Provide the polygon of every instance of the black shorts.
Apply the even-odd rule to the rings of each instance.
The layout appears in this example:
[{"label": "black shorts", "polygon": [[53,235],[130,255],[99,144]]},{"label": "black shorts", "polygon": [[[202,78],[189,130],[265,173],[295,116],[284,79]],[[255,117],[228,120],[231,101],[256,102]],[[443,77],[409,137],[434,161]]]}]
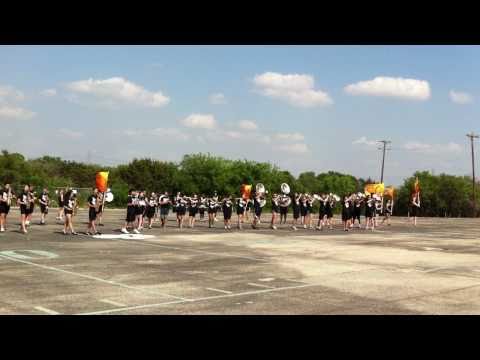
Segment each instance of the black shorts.
[{"label": "black shorts", "polygon": [[280,207],[280,214],[282,215],[286,215],[288,212],[288,207]]},{"label": "black shorts", "polygon": [[146,209],[145,216],[149,218],[153,218],[155,216],[156,208],[154,207],[147,207]]},{"label": "black shorts", "polygon": [[189,208],[189,216],[191,217],[195,217],[198,212],[198,208],[196,207],[193,207]]},{"label": "black shorts", "polygon": [[58,204],[59,208],[63,208],[65,204],[64,203],[63,201],[59,201]]},{"label": "black shorts", "polygon": [[160,207],[160,215],[167,216],[169,212],[169,207]]},{"label": "black shorts", "polygon": [[97,214],[101,214],[103,211],[103,206],[100,206],[98,209]]},{"label": "black shorts", "polygon": [[245,212],[245,207],[237,207],[236,211],[237,215],[243,215]]},{"label": "black shorts", "polygon": [[134,222],[136,217],[136,212],[134,207],[132,206],[131,206],[127,208],[127,212],[126,221],[129,222]]},{"label": "black shorts", "polygon": [[262,207],[257,203],[255,204],[254,205],[254,210],[256,217],[260,218],[262,211]]},{"label": "black shorts", "polygon": [[326,213],[327,218],[330,219],[333,217],[333,210],[331,209],[326,209],[325,213]]},{"label": "black shorts", "polygon": [[28,211],[29,214],[33,214],[34,210],[34,204],[32,203],[29,208]]},{"label": "black shorts", "polygon": [[176,211],[177,213],[177,215],[184,216],[186,213],[186,207],[182,207],[184,206],[180,207],[177,207]]},{"label": "black shorts", "polygon": [[306,216],[308,213],[308,208],[303,206],[300,207],[300,212],[301,216]]},{"label": "black shorts", "polygon": [[7,205],[4,203],[0,203],[0,214],[7,214]]},{"label": "black shorts", "polygon": [[90,207],[89,210],[89,221],[93,221],[96,220],[97,213],[95,209],[95,208]]},{"label": "black shorts", "polygon": [[351,219],[352,217],[352,215],[350,209],[343,209],[342,212],[342,221],[347,221]]},{"label": "black shorts", "polygon": [[294,219],[298,219],[300,216],[300,208],[298,207],[293,207],[293,217]]},{"label": "black shorts", "polygon": [[413,206],[411,207],[410,216],[417,217],[419,214],[419,208],[415,206]]},{"label": "black shorts", "polygon": [[208,209],[208,213],[211,214],[216,214],[217,210],[216,206],[215,208],[213,208],[209,207]]},{"label": "black shorts", "polygon": [[225,220],[230,220],[232,215],[232,208],[230,207],[228,208],[224,208],[223,211],[223,215]]},{"label": "black shorts", "polygon": [[73,211],[72,209],[68,209],[64,208],[64,211],[65,215],[69,215],[67,214],[73,215]]},{"label": "black shorts", "polygon": [[46,205],[40,204],[41,213],[44,214],[48,214],[48,207]]},{"label": "black shorts", "polygon": [[139,207],[135,207],[135,212],[137,216],[142,215],[145,213],[145,206],[137,206]]},{"label": "black shorts", "polygon": [[26,205],[20,205],[20,211],[22,215],[28,215],[28,210]]}]

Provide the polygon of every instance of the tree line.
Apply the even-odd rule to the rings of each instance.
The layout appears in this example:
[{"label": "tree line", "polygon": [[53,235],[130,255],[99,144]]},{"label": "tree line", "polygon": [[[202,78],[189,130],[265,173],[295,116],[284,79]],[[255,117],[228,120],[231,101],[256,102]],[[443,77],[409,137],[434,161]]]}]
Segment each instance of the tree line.
[{"label": "tree line", "polygon": [[[3,150],[0,156],[0,182],[13,184],[15,192],[20,192],[24,184],[32,184],[39,193],[43,187],[49,188],[52,200],[57,199],[52,192],[57,188],[71,187],[76,188],[90,188],[95,186],[95,174],[99,171],[109,171],[109,185],[116,199],[108,206],[115,207],[126,206],[127,195],[129,188],[158,192],[168,191],[172,194],[181,191],[187,194],[197,194],[212,195],[215,191],[220,195],[229,194],[239,196],[240,184],[256,184],[262,182],[270,193],[279,192],[281,183],[289,183],[292,192],[309,193],[334,193],[340,195],[363,191],[365,184],[373,181],[333,171],[318,173],[304,172],[295,177],[289,172],[271,164],[245,160],[231,160],[209,154],[197,154],[185,155],[180,162],[161,161],[148,158],[135,159],[127,164],[107,167],[98,165],[64,160],[58,157],[45,156],[34,159],[26,159],[23,155]],[[409,208],[409,200],[414,181],[417,175],[420,183],[422,212],[425,216],[460,217],[472,215],[472,177],[442,174],[434,175],[427,171],[415,173],[396,189],[394,215],[407,215]],[[88,194],[81,192],[80,203],[84,201]]]}]

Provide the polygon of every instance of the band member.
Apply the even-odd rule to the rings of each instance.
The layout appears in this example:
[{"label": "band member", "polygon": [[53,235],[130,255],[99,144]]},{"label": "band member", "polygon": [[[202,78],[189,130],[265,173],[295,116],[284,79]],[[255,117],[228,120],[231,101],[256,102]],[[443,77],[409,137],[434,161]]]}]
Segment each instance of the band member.
[{"label": "band member", "polygon": [[136,192],[132,189],[130,189],[128,193],[127,200],[127,211],[126,218],[124,226],[121,230],[121,232],[127,234],[129,233],[127,229],[128,227],[132,228],[134,233],[139,234],[139,232],[135,227],[136,211],[135,207],[136,197]]},{"label": "band member", "polygon": [[237,197],[236,203],[237,223],[237,225],[238,229],[242,229],[242,225],[244,221],[244,216],[246,212],[247,202],[249,200],[247,200],[242,197],[238,198]]},{"label": "band member", "polygon": [[291,200],[289,196],[284,194],[280,196],[280,200],[279,204],[280,208],[280,224],[286,224],[288,211],[289,204],[291,203]]},{"label": "band member", "polygon": [[264,194],[256,194],[255,192],[254,197],[254,201],[253,205],[254,209],[254,217],[253,222],[251,226],[255,229],[257,228],[257,224],[260,223],[261,214],[262,212],[262,206],[261,206],[264,201]]},{"label": "band member", "polygon": [[317,225],[316,229],[318,230],[322,230],[325,225],[326,215],[326,205],[328,201],[328,197],[324,194],[321,194],[319,200],[319,216]]},{"label": "band member", "polygon": [[375,211],[375,207],[374,200],[371,196],[370,194],[366,196],[365,203],[365,212],[366,224],[365,229],[368,230],[370,226],[372,230],[372,232],[375,228],[375,224],[373,219]]},{"label": "band member", "polygon": [[92,235],[99,234],[97,231],[95,222],[96,222],[97,215],[98,213],[97,209],[98,203],[98,189],[93,187],[92,192],[92,193],[88,198],[89,215],[89,219],[88,226],[86,234],[88,235]]},{"label": "band member", "polygon": [[344,231],[349,231],[353,211],[352,210],[352,206],[351,197],[349,196],[344,196],[342,203],[342,220],[344,227]]},{"label": "band member", "polygon": [[188,205],[189,203],[189,227],[192,228],[194,227],[195,222],[195,218],[198,212],[198,208],[199,204],[198,198],[196,194],[194,194],[189,200]]},{"label": "band member", "polygon": [[42,193],[39,199],[40,206],[41,210],[41,216],[40,225],[45,225],[45,218],[48,213],[49,202],[50,202],[47,188],[44,188]]},{"label": "band member", "polygon": [[34,210],[36,197],[36,193],[34,192],[34,188],[31,184],[29,187],[28,199],[29,203],[27,206],[27,210],[26,225],[29,226],[30,226]]},{"label": "band member", "polygon": [[386,203],[384,214],[384,217],[381,224],[383,224],[386,220],[387,222],[387,226],[390,226],[390,218],[393,212],[393,199],[388,199]]},{"label": "band member", "polygon": [[218,221],[217,216],[217,212],[222,210],[222,204],[219,200],[219,198],[216,191],[215,190],[213,198],[216,203],[216,210],[213,217],[215,222],[217,222]]},{"label": "band member", "polygon": [[164,228],[166,227],[166,222],[168,215],[171,202],[168,192],[165,192],[164,194],[159,197],[160,218],[161,222],[161,227]]},{"label": "band member", "polygon": [[57,200],[58,204],[58,214],[56,218],[56,220],[63,220],[64,212],[64,190],[62,189],[61,188],[58,192],[58,196]]},{"label": "band member", "polygon": [[207,208],[206,201],[206,197],[202,194],[200,197],[198,209],[199,209],[200,219],[202,221],[204,220],[205,212],[205,211]]},{"label": "band member", "polygon": [[410,214],[412,218],[413,216],[413,223],[415,227],[417,224],[417,216],[419,215],[420,209],[420,197],[419,192],[415,193],[414,193],[411,198],[411,212]]},{"label": "band member", "polygon": [[100,192],[97,192],[97,202],[98,206],[97,213],[98,222],[98,226],[103,226],[102,220],[104,208],[104,193]]},{"label": "band member", "polygon": [[225,197],[222,202],[222,208],[224,220],[224,226],[225,230],[230,229],[230,224],[233,208],[233,206],[232,195]]},{"label": "band member", "polygon": [[25,234],[27,234],[26,223],[30,204],[29,199],[29,189],[30,189],[28,185],[25,185],[23,191],[20,196],[18,200],[19,208],[20,206],[21,222],[21,231]]},{"label": "band member", "polygon": [[307,203],[307,210],[306,223],[308,224],[308,228],[311,229],[313,229],[312,222],[313,216],[312,218],[313,208],[314,197],[313,199],[310,195],[309,197],[308,195],[306,205]]},{"label": "band member", "polygon": [[358,196],[358,194],[354,196],[353,207],[352,228],[355,224],[356,220],[358,220],[358,228],[361,228],[361,214],[362,206],[364,201],[363,197]]},{"label": "band member", "polygon": [[272,203],[271,201],[272,209],[272,216],[271,221],[270,228],[276,230],[277,228],[275,224],[276,223],[276,219],[280,211],[279,204],[279,197],[278,195],[274,193],[272,197]]},{"label": "band member", "polygon": [[375,226],[376,227],[378,227],[378,222],[383,213],[383,198],[380,196],[376,196],[375,199],[375,212],[373,220],[374,220]]},{"label": "band member", "polygon": [[143,229],[144,217],[145,212],[146,208],[145,192],[144,191],[140,191],[137,198],[136,205],[136,218],[137,228],[139,231]]},{"label": "band member", "polygon": [[183,197],[181,193],[178,193],[175,204],[176,204],[177,223],[179,228],[182,229],[183,225],[184,217],[186,213],[187,202],[185,198]]},{"label": "band member", "polygon": [[214,199],[216,198],[208,198],[207,201],[208,212],[209,220],[209,228],[214,227],[214,225],[216,214],[218,207],[217,200]]},{"label": "band member", "polygon": [[306,194],[302,194],[300,198],[300,207],[301,223],[305,230],[307,227],[307,219],[308,211],[307,196]]},{"label": "band member", "polygon": [[148,220],[148,228],[152,230],[152,223],[156,213],[157,202],[157,198],[156,193],[152,192],[147,202],[145,214]]},{"label": "band member", "polygon": [[246,220],[248,223],[250,215],[253,208],[253,201],[251,199],[247,199],[246,202],[245,218],[245,222]]},{"label": "band member", "polygon": [[331,231],[332,229],[333,231],[333,210],[336,204],[336,201],[334,196],[332,195],[334,194],[330,194],[327,198],[328,200],[325,205],[325,210],[327,221],[327,225]]},{"label": "band member", "polygon": [[11,189],[10,184],[6,183],[3,188],[0,192],[0,232],[2,232],[6,231],[7,220],[7,216],[9,212],[11,204],[11,200],[13,196],[12,193]]},{"label": "band member", "polygon": [[292,200],[293,219],[292,224],[292,228],[293,230],[297,230],[297,228],[296,226],[300,217],[300,209],[301,203],[300,205],[301,194],[299,194],[295,192],[293,197]]},{"label": "band member", "polygon": [[65,218],[63,234],[67,235],[69,229],[72,235],[78,235],[75,231],[73,225],[73,214],[77,204],[76,194],[73,190],[69,190],[65,193],[64,198],[64,210]]}]

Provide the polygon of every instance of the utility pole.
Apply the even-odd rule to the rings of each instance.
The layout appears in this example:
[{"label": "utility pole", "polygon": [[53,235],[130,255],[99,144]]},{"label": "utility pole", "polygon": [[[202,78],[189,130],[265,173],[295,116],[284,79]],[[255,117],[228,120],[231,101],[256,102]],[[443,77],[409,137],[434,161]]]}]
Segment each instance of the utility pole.
[{"label": "utility pole", "polygon": [[[384,174],[384,170],[385,154],[387,149],[386,146],[387,144],[391,143],[391,141],[385,140],[381,140],[377,142],[383,144],[383,147],[378,148],[379,150],[383,150],[382,162],[381,171],[381,178],[380,183],[383,183]],[[388,150],[390,150],[389,148]]]},{"label": "utility pole", "polygon": [[473,133],[465,135],[470,138],[471,146],[472,167],[472,172],[473,200],[473,212],[475,218],[476,216],[476,199],[475,178],[475,172],[474,151],[474,139],[480,137],[472,132]]}]

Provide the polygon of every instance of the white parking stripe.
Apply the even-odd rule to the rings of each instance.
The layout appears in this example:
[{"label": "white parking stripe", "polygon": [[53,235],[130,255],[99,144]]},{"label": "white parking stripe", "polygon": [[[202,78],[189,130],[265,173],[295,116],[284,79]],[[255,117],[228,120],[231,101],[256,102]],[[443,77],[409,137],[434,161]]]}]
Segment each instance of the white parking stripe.
[{"label": "white parking stripe", "polygon": [[232,291],[223,290],[221,289],[211,288],[207,288],[205,289],[217,292],[220,292],[226,294],[232,294]]},{"label": "white parking stripe", "polygon": [[128,306],[122,303],[117,302],[110,300],[106,299],[103,299],[99,301],[105,303],[112,305],[120,307],[123,307]]},{"label": "white parking stripe", "polygon": [[167,297],[188,301],[189,299],[184,298],[168,294],[158,292],[154,290],[145,289],[132,286],[121,283],[103,279],[89,275],[74,272],[50,266],[39,264],[25,260],[16,259],[6,256],[0,255],[0,259],[1,258],[7,259],[11,261],[18,262],[57,272],[85,278],[112,285],[143,292],[153,293]]},{"label": "white parking stripe", "polygon": [[265,288],[274,289],[275,287],[270,286],[262,284],[252,283],[248,283],[246,284],[252,286],[256,287],[260,287]]},{"label": "white parking stripe", "polygon": [[35,309],[39,311],[44,312],[50,315],[57,315],[61,314],[57,312],[50,309],[39,306],[38,306],[33,309]]}]

